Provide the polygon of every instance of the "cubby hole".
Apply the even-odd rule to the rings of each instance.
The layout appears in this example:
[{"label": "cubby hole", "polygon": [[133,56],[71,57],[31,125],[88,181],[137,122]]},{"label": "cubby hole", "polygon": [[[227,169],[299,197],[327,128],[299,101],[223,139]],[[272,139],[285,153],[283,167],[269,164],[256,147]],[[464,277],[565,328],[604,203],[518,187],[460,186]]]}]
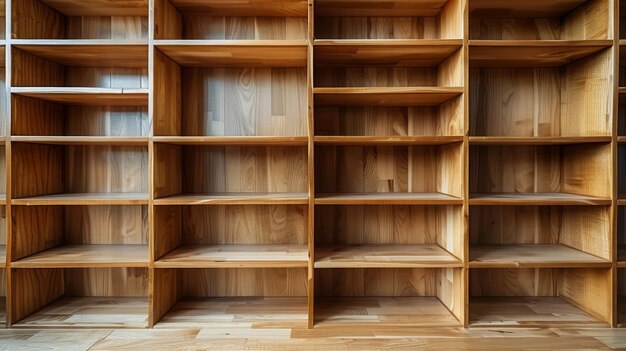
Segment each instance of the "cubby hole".
[{"label": "cubby hole", "polygon": [[74,206],[52,205],[54,206],[13,206],[11,211],[13,236],[12,249],[12,267],[17,268],[74,268],[95,266],[128,267],[148,267],[149,261],[148,238],[148,208],[144,205],[114,206],[108,205]]},{"label": "cubby hole", "polygon": [[583,200],[583,204],[609,204],[612,191],[610,184],[610,174],[606,170],[611,169],[611,145],[607,143],[590,143],[588,144],[556,145],[486,145],[470,147],[470,183],[471,203],[481,204],[485,201],[510,201],[521,200],[536,201],[535,205],[550,204],[542,201],[576,201]]},{"label": "cubby hole", "polygon": [[463,270],[459,268],[432,268],[428,269],[416,268],[371,268],[343,269],[315,269],[315,326],[322,327],[348,325],[362,325],[428,327],[458,326],[462,325],[464,305],[463,300],[464,289],[463,278]]},{"label": "cubby hole", "polygon": [[345,206],[317,205],[315,211],[315,268],[367,268],[432,267],[458,267],[462,266],[463,250],[463,218],[461,206],[391,205],[359,205]]},{"label": "cubby hole", "polygon": [[619,55],[618,86],[621,87],[626,87],[626,46],[619,45]]},{"label": "cubby hole", "polygon": [[382,7],[380,3],[372,2],[355,2],[343,0],[317,0],[315,4],[315,39],[463,39],[465,0],[437,0],[426,3],[420,2],[392,1],[386,2]]},{"label": "cubby hole", "polygon": [[253,327],[272,328],[306,328],[308,321],[307,286],[307,268],[237,268],[215,269],[190,269],[156,268],[154,274],[154,299],[160,303],[154,305],[153,311],[156,328],[189,327],[241,327],[242,323]]},{"label": "cubby hole", "polygon": [[187,206],[156,206],[155,211],[155,235],[158,239],[155,243],[155,266],[159,268],[213,268],[278,266],[283,267],[308,267],[307,225],[308,221],[308,207],[304,205],[216,205],[210,206],[191,205]]},{"label": "cubby hole", "polygon": [[7,91],[6,78],[6,69],[5,65],[6,57],[6,48],[4,45],[0,45],[0,138],[4,138],[9,136],[10,132],[9,127],[9,117],[7,111],[7,96],[6,89]]},{"label": "cubby hole", "polygon": [[[235,200],[239,197],[247,197],[282,198],[288,202],[307,203],[308,193],[308,184],[307,151],[306,147],[242,146],[221,146],[177,145],[165,143],[158,143],[154,145],[155,168],[154,193],[155,199],[171,200],[175,202],[186,198],[195,203],[203,199],[207,200],[220,198],[225,201]],[[168,204],[165,200],[160,204]]]},{"label": "cubby hole", "polygon": [[469,4],[470,17],[469,32],[470,39],[489,40],[574,40],[611,39],[610,16],[611,5],[609,0],[585,0],[565,1],[557,3],[539,0],[534,0],[522,2],[496,2],[488,0],[471,0]]},{"label": "cubby hole", "polygon": [[619,327],[626,327],[626,268],[617,268],[617,289],[618,293],[617,300],[617,322]]},{"label": "cubby hole", "polygon": [[317,197],[328,199],[356,196],[357,198],[362,195],[384,198],[423,197],[428,199],[449,200],[453,201],[462,198],[461,183],[463,152],[461,143],[454,143],[445,145],[429,146],[316,146],[315,173]]},{"label": "cubby hole", "polygon": [[470,213],[470,267],[561,267],[577,266],[581,267],[600,266],[609,267],[611,263],[610,245],[611,237],[610,222],[611,212],[609,206],[470,206]]},{"label": "cubby hole", "polygon": [[470,296],[469,305],[469,322],[471,327],[493,327],[495,323],[500,327],[609,327],[612,313],[611,308],[611,288],[612,274],[610,268],[571,268],[555,269],[547,268],[525,269],[503,269],[470,269],[469,285]]},{"label": "cubby hole", "polygon": [[605,50],[565,65],[553,67],[474,67],[470,69],[470,97],[470,135],[475,136],[557,137],[573,137],[610,136],[612,132],[611,106],[612,102],[611,64],[612,60],[610,50]]},{"label": "cubby hole", "polygon": [[148,199],[148,147],[124,146],[60,145],[13,142],[12,147],[12,197],[15,204],[86,204],[94,202],[113,205],[134,204],[146,204]]},{"label": "cubby hole", "polygon": [[320,136],[373,136],[382,137],[405,136],[463,136],[463,107],[462,98],[459,97],[446,102],[439,106],[413,107],[319,107],[315,109],[315,135]]},{"label": "cubby hole", "polygon": [[76,1],[54,0],[12,0],[12,38],[17,39],[97,39],[101,40],[142,42],[147,44],[148,34],[148,0],[128,1],[108,1],[94,0]]},{"label": "cubby hole", "polygon": [[[159,50],[155,50],[155,95],[160,102],[155,109],[154,120],[155,136],[234,136],[238,137],[253,136],[298,136],[303,137],[307,135],[308,97],[307,92],[306,47],[295,47],[298,58],[293,65],[282,62],[258,62],[250,55],[237,62],[240,67],[225,67],[212,60],[210,55],[196,55],[197,64],[191,66],[178,62]],[[185,53],[173,47],[168,53],[180,61],[186,63]]]},{"label": "cubby hole", "polygon": [[626,207],[622,204],[617,205],[617,239],[616,237],[617,243],[617,256],[618,262],[626,262]]},{"label": "cubby hole", "polygon": [[234,2],[213,0],[198,2],[192,2],[181,0],[157,0],[155,4],[155,39],[196,39],[241,40],[306,40],[308,36],[308,5],[306,0],[282,0],[266,2]]},{"label": "cubby hole", "polygon": [[622,39],[626,39],[626,1],[624,0],[619,0],[619,19],[618,17],[619,23],[619,38]]},{"label": "cubby hole", "polygon": [[626,137],[626,95],[618,94],[618,110],[616,114],[615,114],[618,119],[618,137]]},{"label": "cubby hole", "polygon": [[0,268],[0,322],[4,328],[7,318],[6,312],[7,308],[6,291],[7,287],[6,283],[7,281],[6,273],[6,269],[3,264],[0,264],[3,268]]},{"label": "cubby hole", "polygon": [[41,328],[50,327],[68,327],[115,328],[126,327],[145,328],[148,324],[148,268],[105,268],[55,268],[13,269],[11,286],[13,299],[12,320],[17,327]]}]

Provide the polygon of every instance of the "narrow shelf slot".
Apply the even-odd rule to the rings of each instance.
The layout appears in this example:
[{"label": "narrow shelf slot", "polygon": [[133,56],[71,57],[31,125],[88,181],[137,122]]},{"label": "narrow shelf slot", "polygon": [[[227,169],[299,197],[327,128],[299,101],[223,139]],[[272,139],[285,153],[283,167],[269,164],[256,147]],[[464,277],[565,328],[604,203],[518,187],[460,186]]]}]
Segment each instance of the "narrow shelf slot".
[{"label": "narrow shelf slot", "polygon": [[148,102],[148,89],[128,89],[106,88],[81,88],[59,87],[11,87],[11,93],[18,95],[55,103],[71,105],[96,106],[147,106]]},{"label": "narrow shelf slot", "polygon": [[600,143],[609,143],[613,140],[611,136],[603,136],[573,137],[575,136],[565,137],[556,136],[552,137],[546,136],[531,136],[527,137],[521,136],[470,136],[469,139],[470,144],[475,145],[566,145],[577,144]]},{"label": "narrow shelf slot", "polygon": [[423,145],[443,145],[461,142],[463,141],[463,136],[315,136],[313,141],[317,144],[340,145]]},{"label": "narrow shelf slot", "polygon": [[84,145],[115,146],[131,146],[148,147],[149,139],[148,137],[106,136],[12,136],[11,140],[15,142],[23,142],[39,144],[58,145]]},{"label": "narrow shelf slot", "polygon": [[153,200],[155,205],[203,205],[207,204],[222,205],[240,205],[244,204],[248,205],[277,204],[308,204],[308,193],[274,193],[231,192],[227,193],[186,194],[171,195]]},{"label": "narrow shelf slot", "polygon": [[567,193],[470,193],[470,205],[611,205],[611,198],[606,198],[589,196]]},{"label": "narrow shelf slot", "polygon": [[64,66],[83,67],[117,67],[140,68],[147,68],[148,64],[148,48],[147,43],[127,42],[112,42],[109,40],[12,40],[12,46],[24,52]]},{"label": "narrow shelf slot", "polygon": [[360,244],[358,245],[341,245],[325,246],[317,245],[315,251],[315,268],[428,268],[451,267],[463,267],[463,262],[436,244],[424,244],[420,245],[410,244]]},{"label": "narrow shelf slot", "polygon": [[280,244],[266,244],[244,245],[222,244],[218,245],[182,245],[158,260],[153,264],[158,268],[233,268],[237,267],[244,268],[269,268],[273,267],[282,268],[308,267],[308,245]]},{"label": "narrow shelf slot", "polygon": [[157,136],[153,138],[155,142],[179,145],[205,145],[228,146],[304,146],[308,145],[308,136],[219,136]]},{"label": "narrow shelf slot", "polygon": [[148,245],[143,245],[119,244],[117,245],[65,245],[49,249],[18,260],[12,263],[12,268],[82,268],[105,267],[143,267],[147,268],[149,264]]},{"label": "narrow shelf slot", "polygon": [[469,250],[470,254],[470,268],[516,268],[520,267],[529,268],[547,267],[552,268],[585,267],[611,267],[611,260],[606,260],[564,245],[552,244],[515,244],[511,245],[472,245]]},{"label": "narrow shelf slot", "polygon": [[461,198],[441,193],[405,193],[396,192],[392,193],[316,193],[315,204],[324,205],[350,205],[352,204],[367,205],[398,204],[415,205],[458,205],[464,203]]},{"label": "narrow shelf slot", "polygon": [[72,193],[54,194],[35,196],[14,198],[10,201],[12,205],[26,205],[28,206],[37,205],[41,206],[46,205],[144,205],[148,203],[148,193],[112,193]]},{"label": "narrow shelf slot", "polygon": [[403,106],[438,106],[456,97],[460,96],[463,92],[463,88],[433,87],[336,87],[321,88],[317,87],[313,89],[315,97],[315,105],[324,107],[329,106],[390,106],[394,107]]}]

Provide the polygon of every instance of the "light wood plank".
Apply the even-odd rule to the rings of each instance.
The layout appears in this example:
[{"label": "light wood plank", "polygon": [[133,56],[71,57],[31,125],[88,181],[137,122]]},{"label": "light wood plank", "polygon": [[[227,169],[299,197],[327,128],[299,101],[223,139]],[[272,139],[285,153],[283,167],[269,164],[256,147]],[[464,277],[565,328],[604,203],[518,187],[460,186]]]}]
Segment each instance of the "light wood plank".
[{"label": "light wood plank", "polygon": [[11,92],[19,95],[57,103],[72,105],[121,106],[147,106],[148,102],[148,89],[126,89],[104,88],[81,88],[59,87],[12,87]]},{"label": "light wood plank", "polygon": [[207,14],[218,16],[264,16],[273,17],[277,16],[294,17],[306,17],[308,8],[307,1],[301,0],[247,0],[241,1],[219,0],[170,0],[171,4],[184,13]]},{"label": "light wood plank", "polygon": [[458,205],[462,204],[463,200],[457,197],[440,193],[397,193],[322,193],[316,194],[315,204],[324,205],[371,205],[394,204],[399,205],[403,204],[408,205]]},{"label": "light wood plank", "polygon": [[462,136],[315,136],[313,141],[317,144],[338,145],[443,145],[456,143],[464,141]]},{"label": "light wood plank", "polygon": [[68,16],[102,16],[106,15],[111,16],[148,16],[148,0],[91,0],[87,1],[77,0],[40,0],[44,3],[58,11]]},{"label": "light wood plank", "polygon": [[420,245],[392,244],[366,244],[362,245],[342,245],[324,246],[316,247],[315,256],[315,268],[416,268],[463,267],[462,261],[437,245],[427,244]]},{"label": "light wood plank", "polygon": [[611,200],[607,198],[588,196],[566,193],[474,193],[470,195],[470,204],[473,205],[611,205]]},{"label": "light wood plank", "polygon": [[305,136],[184,136],[180,137],[168,136],[157,136],[153,138],[154,142],[181,145],[193,145],[248,146],[306,146],[308,143],[308,138]]},{"label": "light wood plank", "polygon": [[283,204],[285,205],[308,204],[308,193],[253,193],[233,192],[231,193],[186,194],[175,195],[154,199],[155,205],[244,205]]},{"label": "light wood plank", "polygon": [[109,40],[15,40],[13,43],[15,47],[28,53],[65,66],[92,67],[113,67],[148,68],[148,49],[145,43],[122,42],[116,43]]},{"label": "light wood plank", "polygon": [[149,142],[149,137],[137,137],[95,136],[12,136],[11,140],[15,142],[22,142],[53,145],[80,145],[123,146],[142,146],[147,147]]},{"label": "light wood plank", "polygon": [[611,137],[609,136],[561,137],[552,137],[544,136],[546,137],[535,136],[531,137],[515,136],[470,136],[469,140],[472,145],[564,145],[575,144],[598,143],[611,143]]},{"label": "light wood plank", "polygon": [[12,205],[144,205],[148,203],[148,194],[142,193],[69,193],[65,194],[55,194],[30,197],[14,198],[10,201]]},{"label": "light wood plank", "polygon": [[148,245],[135,245],[125,244],[123,245],[66,245],[57,247],[37,253],[12,263],[12,267],[17,268],[79,268],[102,267],[143,267],[147,268],[149,266]]},{"label": "light wood plank", "polygon": [[470,268],[537,268],[544,267],[557,268],[580,267],[611,267],[611,262],[606,260],[564,245],[558,245],[550,244],[546,245],[540,244],[533,244],[529,245],[474,245],[470,246]]},{"label": "light wood plank", "polygon": [[348,87],[344,88],[314,88],[315,102],[316,106],[438,106],[455,97],[460,96],[463,92],[463,88],[423,87],[391,87],[387,88],[383,87],[371,88]]}]

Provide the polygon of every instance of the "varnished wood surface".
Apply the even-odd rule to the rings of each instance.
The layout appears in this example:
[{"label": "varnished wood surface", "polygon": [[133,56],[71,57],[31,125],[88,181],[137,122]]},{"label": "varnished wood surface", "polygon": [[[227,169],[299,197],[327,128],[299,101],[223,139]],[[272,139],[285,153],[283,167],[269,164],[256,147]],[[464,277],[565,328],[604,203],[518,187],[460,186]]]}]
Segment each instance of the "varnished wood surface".
[{"label": "varnished wood surface", "polygon": [[316,247],[315,268],[378,268],[389,267],[393,268],[410,267],[462,267],[462,262],[444,249],[436,245],[428,245],[366,244],[364,245],[345,245],[325,246],[321,245]]},{"label": "varnished wood surface", "polygon": [[317,144],[342,145],[442,145],[460,142],[462,142],[463,138],[459,136],[440,136],[436,137],[420,136],[315,136],[314,141]]},{"label": "varnished wood surface", "polygon": [[129,106],[146,106],[148,101],[148,89],[126,89],[104,88],[88,88],[44,87],[11,87],[12,93],[24,96],[62,104],[75,105],[90,105]]},{"label": "varnished wood surface", "polygon": [[451,99],[462,94],[463,89],[459,88],[423,87],[413,87],[365,88],[354,87],[350,88],[314,88],[315,100],[316,106],[438,106]]},{"label": "varnished wood surface", "polygon": [[106,136],[102,137],[96,136],[12,136],[11,141],[42,144],[57,145],[94,145],[107,146],[105,145],[114,146],[140,146],[147,147],[149,142],[148,137],[124,137]]},{"label": "varnished wood surface", "polygon": [[123,67],[148,68],[148,50],[145,44],[125,42],[113,43],[109,40],[14,40],[13,45],[23,51],[65,66],[106,67]]},{"label": "varnished wood surface", "polygon": [[218,16],[248,16],[252,15],[259,16],[267,16],[304,17],[307,15],[307,2],[302,0],[249,0],[234,2],[226,0],[213,0],[209,1],[199,0],[173,0],[169,2],[180,11],[184,13],[206,13]]},{"label": "varnished wood surface", "polygon": [[610,205],[611,200],[607,198],[594,197],[567,193],[474,193],[470,195],[470,204],[475,205]]},{"label": "varnished wood surface", "polygon": [[241,146],[245,145],[268,146],[306,146],[308,143],[308,138],[304,136],[187,136],[177,137],[157,136],[152,139],[156,142],[166,143],[180,145],[219,145],[223,146],[228,145]]},{"label": "varnished wood surface", "polygon": [[69,193],[65,194],[44,195],[33,197],[12,198],[11,203],[14,205],[140,205],[148,203],[148,194],[140,193]]},{"label": "varnished wood surface", "polygon": [[320,193],[316,195],[315,203],[322,205],[351,205],[356,204],[365,205],[388,204],[396,204],[419,205],[423,204],[432,205],[447,205],[462,204],[462,199],[450,195],[439,193],[402,193],[396,192],[394,193]]},{"label": "varnished wood surface", "polygon": [[131,16],[147,16],[148,12],[148,1],[144,0],[91,0],[87,3],[79,0],[42,0],[43,3],[68,16],[108,15]]},{"label": "varnished wood surface", "polygon": [[147,245],[137,245],[126,244],[122,245],[72,245],[62,246],[43,251],[11,263],[13,268],[73,268],[96,267],[142,267],[147,268],[149,264],[149,254]]},{"label": "varnished wood surface", "polygon": [[308,204],[308,194],[304,193],[241,193],[234,193],[218,193],[196,194],[186,194],[174,195],[162,198],[154,199],[155,205],[201,205],[205,204],[226,205],[231,205],[245,204],[249,205],[278,204]]},{"label": "varnished wood surface", "polygon": [[598,136],[576,137],[543,137],[535,136],[531,137],[517,136],[470,136],[469,138],[470,144],[475,145],[562,145],[575,144],[598,143],[611,143],[611,136]]},{"label": "varnished wood surface", "polygon": [[548,267],[555,268],[578,267],[611,267],[611,262],[584,252],[562,245],[530,244],[532,245],[474,245],[470,246],[470,268],[515,268],[520,267],[529,268]]}]

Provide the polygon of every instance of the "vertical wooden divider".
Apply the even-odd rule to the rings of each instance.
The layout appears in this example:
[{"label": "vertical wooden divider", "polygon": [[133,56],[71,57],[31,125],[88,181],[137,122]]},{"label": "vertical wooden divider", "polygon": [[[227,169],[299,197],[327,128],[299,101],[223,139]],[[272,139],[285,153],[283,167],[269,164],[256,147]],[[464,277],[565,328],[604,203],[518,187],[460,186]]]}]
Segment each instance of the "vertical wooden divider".
[{"label": "vertical wooden divider", "polygon": [[307,74],[308,120],[308,178],[309,182],[308,191],[309,196],[308,209],[308,248],[309,256],[308,277],[307,281],[308,287],[308,327],[313,329],[315,317],[314,309],[315,295],[314,280],[315,242],[314,238],[315,192],[314,151],[315,153],[314,140],[315,129],[314,118],[314,108],[313,85],[314,78],[313,73],[314,66],[313,62],[314,27],[314,0],[308,0],[308,38],[307,61]]},{"label": "vertical wooden divider", "polygon": [[154,251],[155,234],[154,225],[154,190],[153,186],[154,178],[154,147],[153,143],[154,129],[154,121],[153,117],[154,113],[155,96],[154,91],[154,43],[155,13],[154,15],[155,0],[149,0],[148,7],[149,24],[148,33],[148,70],[149,84],[148,107],[148,117],[150,128],[148,150],[148,213],[149,221],[148,225],[149,231],[149,241],[148,248],[149,252],[148,285],[148,327],[152,328],[156,322],[154,316],[154,260],[155,262]]},{"label": "vertical wooden divider", "polygon": [[619,95],[618,91],[619,83],[619,40],[620,36],[619,23],[619,0],[614,0],[611,4],[613,8],[609,11],[612,15],[613,63],[612,71],[613,79],[613,102],[611,110],[611,117],[612,124],[611,137],[611,180],[612,194],[611,227],[610,246],[612,263],[610,288],[612,289],[610,296],[612,297],[611,305],[612,307],[611,326],[616,327],[618,323],[617,302],[618,289],[617,278],[617,230],[618,190],[618,184],[617,180],[619,176],[618,167],[618,157],[619,145],[617,140],[619,115],[618,111],[619,105]]},{"label": "vertical wooden divider", "polygon": [[6,1],[5,5],[5,97],[6,101],[5,106],[5,134],[3,138],[5,142],[5,190],[6,196],[5,200],[6,236],[6,242],[5,285],[6,296],[5,301],[5,323],[8,328],[12,323],[12,296],[11,273],[11,249],[13,241],[11,214],[11,123],[11,78],[12,74],[11,69],[11,15],[11,1]]},{"label": "vertical wooden divider", "polygon": [[464,68],[464,94],[463,99],[464,103],[463,134],[463,177],[461,178],[463,182],[462,186],[463,202],[463,255],[462,259],[464,264],[463,271],[462,280],[464,296],[459,298],[464,303],[462,323],[465,328],[469,325],[469,229],[469,166],[469,92],[469,49],[468,45],[469,29],[469,0],[464,3],[463,20],[463,36]]}]

